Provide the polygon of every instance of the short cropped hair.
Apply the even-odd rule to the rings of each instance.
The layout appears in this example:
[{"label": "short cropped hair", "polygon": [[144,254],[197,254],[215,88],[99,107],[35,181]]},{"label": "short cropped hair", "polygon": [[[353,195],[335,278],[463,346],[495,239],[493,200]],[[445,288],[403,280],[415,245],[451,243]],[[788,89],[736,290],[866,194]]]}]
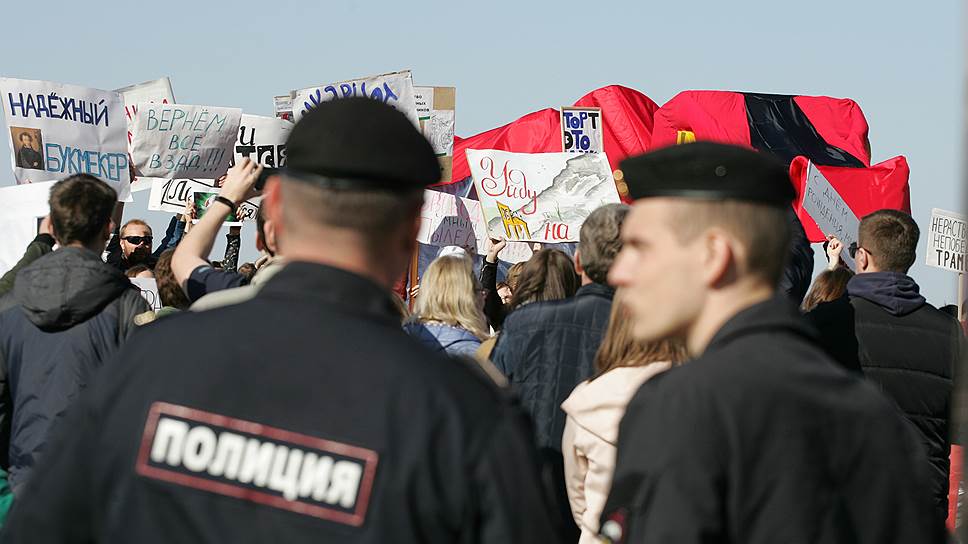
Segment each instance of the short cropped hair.
[{"label": "short cropped hair", "polygon": [[580,241],[578,247],[581,266],[587,276],[594,282],[600,284],[606,284],[608,272],[622,246],[620,234],[622,225],[629,211],[629,205],[615,203],[602,206],[593,211],[585,220],[580,229]]},{"label": "short cropped hair", "polygon": [[901,211],[889,209],[881,209],[865,216],[860,221],[858,237],[858,246],[863,248],[871,254],[879,270],[907,273],[916,260],[916,250],[920,234],[919,228],[911,216]]},{"label": "short cropped hair", "polygon": [[281,186],[284,197],[283,220],[288,232],[298,231],[307,225],[336,227],[356,231],[363,235],[363,239],[371,251],[379,249],[387,233],[398,229],[407,221],[416,217],[423,202],[423,188],[404,191],[352,190],[321,188],[301,181],[287,180]]},{"label": "short cropped hair", "polygon": [[51,188],[49,200],[50,218],[58,243],[63,246],[76,242],[86,245],[95,241],[111,221],[117,198],[117,192],[104,182],[89,174],[76,174],[59,181]]},{"label": "short cropped hair", "polygon": [[789,256],[792,233],[789,220],[785,209],[758,203],[732,200],[716,201],[701,201],[679,200],[669,217],[678,240],[683,243],[688,243],[707,229],[714,227],[722,228],[737,238],[746,251],[745,261],[739,263],[742,270],[772,286],[777,285]]},{"label": "short cropped hair", "polygon": [[150,233],[152,229],[145,221],[139,219],[131,219],[125,223],[119,231],[122,236],[128,227],[132,225],[139,225],[143,226],[147,228]]}]

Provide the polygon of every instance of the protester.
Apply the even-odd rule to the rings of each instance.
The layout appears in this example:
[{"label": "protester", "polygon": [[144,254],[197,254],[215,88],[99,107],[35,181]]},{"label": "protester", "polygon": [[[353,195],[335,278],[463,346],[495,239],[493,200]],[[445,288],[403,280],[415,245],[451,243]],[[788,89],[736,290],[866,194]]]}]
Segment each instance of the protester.
[{"label": "protester", "polygon": [[22,269],[39,258],[53,251],[53,247],[56,243],[52,234],[49,215],[43,218],[39,226],[38,234],[35,238],[28,246],[23,257],[9,270],[0,279],[0,297],[2,297],[11,291],[14,287],[16,275]]},{"label": "protester", "polygon": [[509,307],[509,311],[534,302],[542,302],[558,300],[573,296],[579,287],[579,278],[576,274],[572,260],[568,255],[558,249],[543,249],[535,252],[529,260],[522,265],[517,277]]},{"label": "protester", "polygon": [[693,360],[648,380],[632,398],[620,426],[616,470],[601,522],[601,534],[612,542],[776,542],[935,543],[944,541],[944,527],[933,515],[922,466],[925,457],[897,410],[874,387],[841,368],[824,352],[790,300],[775,293],[790,239],[787,211],[795,195],[786,166],[766,154],[722,144],[700,142],[663,149],[623,161],[620,165],[635,205],[623,228],[624,246],[609,275],[609,281],[628,294],[622,298],[632,314],[632,336],[643,343],[673,337],[683,339]]},{"label": "protester", "polygon": [[[115,232],[106,247],[106,262],[124,272],[137,265],[146,265],[150,270],[154,268],[158,258],[163,251],[178,244],[186,227],[185,222],[176,215],[170,220],[165,236],[157,249],[152,254],[152,229],[146,222],[140,219],[133,219],[126,222],[121,228],[119,232]],[[123,203],[118,203],[118,209],[123,211]]]},{"label": "protester", "polygon": [[[504,328],[491,355],[495,366],[502,371],[533,421],[536,441],[547,464],[552,466],[559,509],[566,519],[570,516],[561,451],[561,441],[566,417],[560,406],[574,387],[594,374],[594,358],[607,327],[614,291],[606,282],[608,271],[621,245],[619,237],[621,225],[628,211],[628,205],[610,204],[594,210],[582,224],[573,266],[564,254],[555,250],[541,249],[525,265],[517,290],[512,297],[512,306],[516,308],[506,319]],[[581,276],[581,287],[574,292],[575,270]],[[547,256],[550,264],[542,264]],[[556,260],[563,264],[551,265]]]},{"label": "protester", "polygon": [[814,251],[797,215],[792,208],[786,211],[790,226],[791,238],[787,259],[778,283],[778,292],[784,293],[797,305],[801,304],[810,286],[814,267]]},{"label": "protester", "polygon": [[[489,240],[490,245],[483,261],[480,274],[480,281],[485,294],[484,312],[490,327],[496,331],[501,329],[506,314],[508,302],[500,295],[497,281],[498,261],[499,254],[507,245],[506,240]],[[510,291],[506,283],[502,282],[508,295]]]},{"label": "protester", "polygon": [[[204,295],[191,305],[191,311],[202,311],[228,305],[240,303],[249,300],[256,295],[263,285],[284,267],[285,261],[282,257],[276,254],[277,248],[274,222],[266,218],[261,206],[256,215],[256,246],[258,251],[264,253],[264,258],[260,258],[254,273],[250,276],[240,270],[237,275],[242,277],[241,286],[232,288],[213,290]],[[225,274],[221,277],[230,278],[229,274]]]},{"label": "protester", "polygon": [[580,544],[598,544],[599,518],[610,488],[614,468],[619,424],[624,414],[627,403],[638,388],[653,376],[683,362],[687,355],[680,339],[670,339],[644,345],[632,339],[629,311],[620,303],[620,293],[612,307],[607,330],[595,358],[595,376],[579,384],[561,406],[567,417],[562,438],[565,478],[572,514],[581,531]]},{"label": "protester", "polygon": [[[225,220],[224,216],[206,213],[186,236],[173,257],[173,272],[193,304],[193,310],[209,309],[247,300],[257,292],[257,288],[235,291],[236,288],[248,286],[250,280],[246,275],[238,273],[235,268],[237,262],[240,239],[237,230],[231,230],[227,237],[225,262],[207,260],[218,232]],[[268,259],[261,263],[278,265],[269,270],[262,272],[261,283],[266,281],[283,265],[282,258],[274,258],[275,235],[273,229],[265,227],[266,221],[260,212],[257,216],[257,249],[268,254]],[[240,176],[257,178],[263,168],[246,158],[235,166]],[[204,296],[227,290],[232,292],[210,298],[204,302],[199,302]],[[257,263],[257,270],[263,267]]]},{"label": "protester", "polygon": [[895,401],[917,432],[927,452],[937,518],[943,523],[947,517],[950,440],[950,416],[954,369],[960,355],[959,346],[962,336],[958,323],[931,305],[920,295],[918,283],[906,273],[916,260],[916,249],[920,233],[917,224],[908,214],[895,210],[880,210],[863,217],[860,222],[857,242],[848,249],[856,264],[857,274],[847,282],[846,296],[816,307],[808,316],[821,332],[821,338],[830,351],[848,368],[858,369]]},{"label": "protester", "polygon": [[512,294],[517,287],[521,273],[527,261],[516,263],[509,267],[506,277],[506,282]]},{"label": "protester", "polygon": [[104,362],[135,329],[134,316],[149,309],[137,288],[118,270],[102,262],[100,256],[111,231],[111,217],[117,198],[116,192],[105,183],[88,174],[77,174],[55,183],[50,192],[50,228],[60,248],[37,259],[18,272],[14,290],[0,301],[0,421],[9,426],[8,432],[0,433],[0,451],[13,493],[19,498],[37,460],[47,453],[48,434],[77,396],[93,379]]},{"label": "protester", "polygon": [[430,349],[452,356],[474,356],[482,341],[489,336],[483,312],[482,289],[475,279],[471,259],[459,256],[443,256],[435,259],[427,268],[421,281],[421,295],[417,298],[413,319],[404,326],[405,331]]},{"label": "protester", "polygon": [[174,312],[188,309],[190,303],[187,297],[178,284],[171,269],[171,260],[175,250],[170,248],[161,254],[155,269],[159,295],[163,308],[156,313],[159,318]]},{"label": "protester", "polygon": [[819,304],[836,300],[843,296],[846,291],[847,283],[854,275],[852,271],[845,266],[841,258],[842,242],[832,235],[824,245],[825,250],[828,260],[828,266],[826,270],[816,277],[800,308],[804,312],[808,312],[814,309]]},{"label": "protester", "polygon": [[[529,543],[557,541],[543,495],[524,418],[503,394],[468,365],[433,353],[408,337],[400,326],[388,291],[414,254],[424,187],[438,181],[441,169],[431,146],[405,115],[376,100],[347,98],[323,103],[307,112],[291,131],[287,143],[288,167],[266,181],[263,206],[277,226],[280,251],[290,262],[249,302],[161,321],[143,329],[116,359],[138,363],[106,378],[71,411],[58,448],[50,454],[7,523],[7,542],[91,541],[106,537],[118,542],[193,541]],[[243,160],[229,175],[211,212],[224,215],[248,197],[256,176]],[[206,229],[206,215],[191,233]]]}]

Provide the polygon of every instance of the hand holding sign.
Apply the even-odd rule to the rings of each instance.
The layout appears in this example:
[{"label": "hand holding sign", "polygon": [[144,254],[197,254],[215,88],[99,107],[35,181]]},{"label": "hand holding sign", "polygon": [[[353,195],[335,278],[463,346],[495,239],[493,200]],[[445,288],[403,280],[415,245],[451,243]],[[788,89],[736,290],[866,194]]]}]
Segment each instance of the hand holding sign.
[{"label": "hand holding sign", "polygon": [[237,205],[260,194],[253,188],[263,168],[263,167],[247,158],[243,158],[240,162],[233,167],[229,169],[224,182],[220,188],[219,195],[229,199]]}]

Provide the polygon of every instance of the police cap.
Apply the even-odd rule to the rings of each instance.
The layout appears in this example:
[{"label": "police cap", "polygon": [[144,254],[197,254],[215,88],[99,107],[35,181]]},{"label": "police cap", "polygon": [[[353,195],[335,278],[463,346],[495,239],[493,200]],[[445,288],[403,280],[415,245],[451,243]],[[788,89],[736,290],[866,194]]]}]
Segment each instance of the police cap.
[{"label": "police cap", "polygon": [[710,142],[698,142],[668,147],[624,160],[619,164],[632,199],[655,197],[670,197],[703,200],[721,200],[726,199],[759,203],[778,207],[789,206],[796,196],[786,166],[771,155],[736,146]]},{"label": "police cap", "polygon": [[347,98],[325,102],[308,111],[292,129],[287,141],[287,165],[283,172],[285,177],[327,188],[342,189],[403,191],[425,187],[440,181],[440,166],[431,145],[404,114],[377,100],[364,98]]}]

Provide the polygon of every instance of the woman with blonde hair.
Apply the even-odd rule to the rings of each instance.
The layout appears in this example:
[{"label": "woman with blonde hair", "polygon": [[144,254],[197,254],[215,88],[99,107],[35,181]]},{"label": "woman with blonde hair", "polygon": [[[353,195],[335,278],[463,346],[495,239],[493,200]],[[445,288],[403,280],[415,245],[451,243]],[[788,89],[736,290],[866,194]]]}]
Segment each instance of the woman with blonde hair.
[{"label": "woman with blonde hair", "polygon": [[580,544],[598,542],[599,518],[610,490],[614,468],[619,424],[633,395],[645,381],[675,365],[681,364],[686,358],[685,344],[679,340],[665,340],[646,344],[635,341],[631,334],[631,320],[628,312],[622,304],[619,291],[613,304],[608,327],[595,359],[596,374],[590,379],[578,385],[561,406],[567,415],[562,441],[566,486],[573,516],[581,531]]},{"label": "woman with blonde hair", "polygon": [[404,325],[404,329],[418,340],[436,351],[442,351],[452,356],[457,355],[473,356],[483,340],[489,337],[488,330],[483,312],[483,299],[482,290],[474,274],[471,260],[463,256],[450,255],[436,258],[424,272],[412,318]]}]

